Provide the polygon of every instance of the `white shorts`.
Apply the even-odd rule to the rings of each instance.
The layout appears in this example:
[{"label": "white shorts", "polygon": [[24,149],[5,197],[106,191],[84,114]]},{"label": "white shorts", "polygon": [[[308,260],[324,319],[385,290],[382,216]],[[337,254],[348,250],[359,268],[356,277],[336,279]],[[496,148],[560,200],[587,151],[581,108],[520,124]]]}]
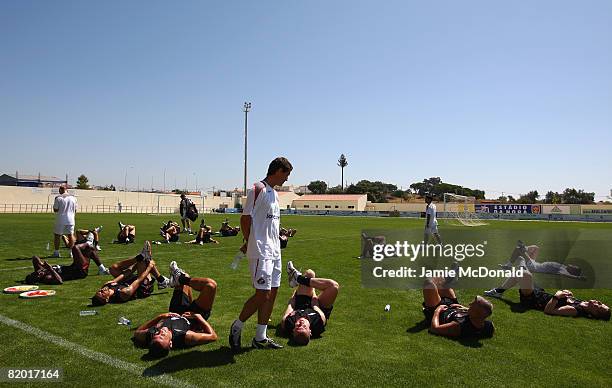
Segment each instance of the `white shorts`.
[{"label": "white shorts", "polygon": [[59,235],[70,234],[74,234],[74,232],[75,226],[73,225],[55,224],[54,231],[55,234]]},{"label": "white shorts", "polygon": [[282,264],[280,259],[258,259],[249,258],[249,267],[251,274],[252,282],[254,289],[267,290],[279,287],[281,279]]}]

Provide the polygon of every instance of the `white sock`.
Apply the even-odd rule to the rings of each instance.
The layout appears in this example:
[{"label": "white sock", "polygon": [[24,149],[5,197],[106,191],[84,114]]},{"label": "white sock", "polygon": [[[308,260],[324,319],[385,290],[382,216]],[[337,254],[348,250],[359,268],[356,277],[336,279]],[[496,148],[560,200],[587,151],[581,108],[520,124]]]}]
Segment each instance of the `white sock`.
[{"label": "white sock", "polygon": [[262,324],[257,324],[256,331],[256,338],[255,336],[256,341],[262,341],[266,339],[267,337],[267,324],[261,325]]},{"label": "white sock", "polygon": [[106,271],[106,269],[104,265],[105,264],[100,264],[99,269],[102,271]]}]

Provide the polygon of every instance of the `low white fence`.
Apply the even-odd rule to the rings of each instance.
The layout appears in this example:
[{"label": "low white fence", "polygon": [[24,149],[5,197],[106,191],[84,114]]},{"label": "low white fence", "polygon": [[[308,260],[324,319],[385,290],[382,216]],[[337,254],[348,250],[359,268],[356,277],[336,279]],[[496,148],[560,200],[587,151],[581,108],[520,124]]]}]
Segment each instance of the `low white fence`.
[{"label": "low white fence", "polygon": [[[154,214],[179,214],[179,207],[136,206],[98,205],[81,205],[77,208],[79,213],[131,213]],[[53,204],[0,204],[0,213],[53,213]],[[198,210],[201,213],[210,213],[214,210],[206,207],[204,208],[199,207]]]}]

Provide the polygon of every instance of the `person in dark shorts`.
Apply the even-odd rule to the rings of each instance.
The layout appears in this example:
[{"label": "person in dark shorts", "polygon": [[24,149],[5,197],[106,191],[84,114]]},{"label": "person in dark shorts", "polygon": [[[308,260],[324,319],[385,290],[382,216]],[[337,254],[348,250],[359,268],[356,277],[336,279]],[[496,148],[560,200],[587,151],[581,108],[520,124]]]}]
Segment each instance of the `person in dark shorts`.
[{"label": "person in dark shorts", "polygon": [[[293,264],[290,260],[287,264],[288,279],[290,287],[297,287],[290,300],[281,321],[281,327],[284,333],[297,345],[307,345],[311,338],[319,338],[324,331],[333,309],[333,305],[339,292],[339,285],[336,281],[331,279],[317,278],[315,272],[309,269],[302,274],[294,268]],[[315,290],[321,291],[318,296]]]},{"label": "person in dark shorts", "polygon": [[[212,279],[191,277],[177,266],[176,262],[172,261],[170,265],[170,285],[174,290],[171,300],[168,313],[162,314],[142,325],[135,331],[133,340],[136,345],[148,347],[151,355],[157,357],[166,356],[171,349],[186,348],[216,341],[218,337],[215,331],[207,321],[210,316],[216,293],[217,283]],[[192,290],[200,291],[198,297],[194,300],[192,294]]]},{"label": "person in dark shorts", "polygon": [[240,231],[240,227],[233,227],[229,225],[229,222],[227,217],[223,223],[222,221],[222,225],[219,231],[223,237],[236,236]]},{"label": "person in dark shorts", "polygon": [[360,256],[358,256],[359,259],[372,258],[374,253],[374,246],[379,245],[386,245],[386,240],[385,236],[377,236],[369,237],[363,232],[361,236],[362,238],[362,250]]},{"label": "person in dark shorts", "polygon": [[202,245],[206,243],[212,243],[217,244],[220,242],[212,238],[212,231],[211,227],[206,225],[202,222],[198,231],[195,239],[187,242],[189,244],[197,244]]},{"label": "person in dark shorts", "polygon": [[149,241],[145,241],[144,246],[141,253],[132,258],[115,263],[109,268],[110,272],[114,279],[105,283],[96,293],[91,299],[92,305],[97,306],[104,305],[108,303],[124,303],[136,299],[141,299],[149,297],[153,291],[154,281],[158,280],[158,289],[163,289],[169,286],[169,279],[160,274],[155,262],[152,258],[151,245]]},{"label": "person in dark shorts", "polygon": [[[90,232],[93,237],[93,243],[97,250],[101,252],[101,248],[99,244],[99,234],[102,230],[104,226],[99,226],[92,229],[79,229],[75,231],[74,235],[77,244],[79,244],[87,241],[88,240]],[[62,239],[64,243],[66,248],[70,248],[70,240],[67,235],[62,235]]]},{"label": "person in dark shorts", "polygon": [[288,241],[289,238],[294,236],[297,232],[297,230],[296,229],[292,229],[280,228],[279,235],[281,249],[283,249],[287,247]]},{"label": "person in dark shorts", "polygon": [[103,265],[97,253],[96,249],[91,241],[74,245],[71,250],[73,261],[70,265],[52,265],[36,256],[32,257],[32,263],[35,271],[26,276],[25,281],[26,284],[61,284],[65,281],[75,280],[85,278],[88,274],[90,260],[94,260],[99,269],[97,273],[102,275],[109,274],[108,269]]},{"label": "person in dark shorts", "polygon": [[455,293],[452,288],[444,288],[445,279],[439,278],[427,279],[424,283],[423,290],[424,302],[422,303],[425,320],[430,322],[430,333],[443,336],[459,338],[476,337],[492,337],[494,331],[494,327],[491,321],[485,319],[492,314],[492,304],[487,300],[481,296],[477,296],[467,307],[459,304]]},{"label": "person in dark shorts", "polygon": [[528,271],[524,271],[522,277],[513,277],[507,278],[501,286],[484,292],[484,294],[492,297],[501,298],[506,290],[511,288],[518,284],[520,300],[521,305],[529,309],[533,309],[542,311],[547,314],[552,315],[579,317],[584,317],[593,319],[610,320],[611,312],[610,307],[600,301],[594,299],[586,301],[581,300],[574,297],[572,292],[568,290],[559,290],[554,294],[547,293],[544,289],[535,287],[532,273]]},{"label": "person in dark shorts", "polygon": [[160,235],[164,238],[166,243],[173,242],[179,242],[179,236],[181,229],[177,223],[170,220],[160,228]]},{"label": "person in dark shorts", "polygon": [[115,241],[117,243],[125,244],[134,243],[136,236],[136,227],[133,225],[128,225],[118,222],[119,232]]}]

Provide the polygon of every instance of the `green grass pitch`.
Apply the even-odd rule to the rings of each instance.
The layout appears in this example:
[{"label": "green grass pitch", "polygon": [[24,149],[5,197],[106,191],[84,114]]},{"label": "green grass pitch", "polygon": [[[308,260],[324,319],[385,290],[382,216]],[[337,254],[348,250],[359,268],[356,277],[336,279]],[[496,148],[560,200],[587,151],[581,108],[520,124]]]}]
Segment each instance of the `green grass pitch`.
[{"label": "green grass pitch", "polygon": [[[361,229],[422,228],[422,219],[283,216],[282,225],[299,229],[283,253],[283,263],[292,259],[300,269],[313,268],[319,276],[334,278],[342,287],[326,331],[321,339],[312,340],[308,347],[287,347],[277,351],[251,350],[234,356],[229,351],[227,337],[230,324],[237,316],[246,298],[252,294],[246,261],[235,271],[228,266],[241,243],[241,237],[220,238],[221,244],[200,246],[183,244],[153,245],[153,256],[163,274],[172,259],[192,275],[215,278],[219,286],[210,322],[220,336],[219,342],[175,352],[160,360],[147,360],[142,349],[134,348],[130,340],[134,327],[167,310],[172,291],[157,291],[148,299],[101,307],[97,316],[79,317],[79,311],[88,309],[89,298],[108,277],[98,276],[94,264],[87,279],[46,287],[58,291],[55,297],[37,300],[23,300],[14,295],[0,295],[0,315],[45,331],[88,350],[98,352],[137,367],[136,372],[105,364],[83,356],[79,351],[44,340],[0,322],[0,368],[62,368],[64,372],[63,386],[152,386],[168,380],[151,380],[148,376],[171,376],[177,385],[214,386],[287,386],[295,384],[310,386],[474,386],[611,386],[612,323],[608,322],[547,316],[537,311],[515,312],[505,303],[494,300],[495,337],[477,342],[462,342],[434,336],[417,325],[422,319],[420,290],[368,289],[362,287],[359,254]],[[17,284],[30,270],[32,255],[47,256],[46,245],[52,238],[53,215],[0,215],[0,284],[2,288]],[[169,216],[102,214],[77,214],[79,227],[105,226],[101,236],[101,258],[106,265],[137,254],[144,239],[158,239],[158,228]],[[137,225],[137,245],[110,245],[116,233],[118,220]],[[489,228],[573,228],[575,223],[495,222]],[[284,274],[272,318],[273,325],[278,323],[290,293]],[[577,297],[601,299],[610,306],[612,302],[612,290],[578,290]],[[250,319],[243,332],[243,346],[248,347],[255,330],[255,318]],[[458,290],[459,301],[467,302],[483,289]],[[206,215],[207,223],[217,229],[226,215]],[[612,232],[612,224],[580,224],[607,233]],[[118,316],[126,316],[133,321],[132,329],[117,324]],[[52,264],[67,264],[70,259],[49,259]],[[271,326],[269,333],[286,345]],[[516,290],[509,291],[511,300],[518,301]],[[229,215],[232,224],[238,224],[238,215]],[[383,311],[386,304],[391,304],[391,312]],[[64,258],[69,251],[62,249]]]}]

